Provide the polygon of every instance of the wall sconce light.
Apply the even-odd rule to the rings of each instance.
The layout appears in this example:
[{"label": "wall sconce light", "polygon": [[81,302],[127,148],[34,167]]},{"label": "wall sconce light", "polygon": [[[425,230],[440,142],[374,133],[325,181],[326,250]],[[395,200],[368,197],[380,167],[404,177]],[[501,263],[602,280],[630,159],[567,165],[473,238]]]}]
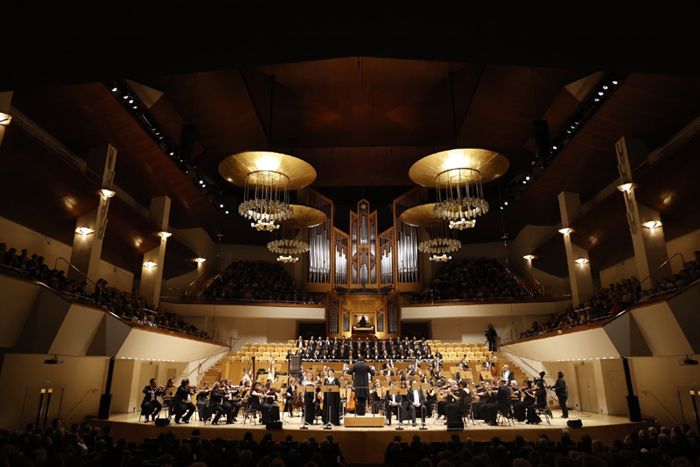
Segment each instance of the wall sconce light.
[{"label": "wall sconce light", "polygon": [[91,228],[86,226],[80,226],[75,229],[75,232],[79,234],[84,237],[93,233],[94,233],[94,229]]},{"label": "wall sconce light", "polygon": [[157,263],[149,260],[143,263],[143,267],[147,269],[148,270],[152,270],[156,268],[157,267]]},{"label": "wall sconce light", "polygon": [[0,112],[0,126],[7,126],[11,123],[12,117],[12,116],[6,113]]},{"label": "wall sconce light", "polygon": [[637,185],[635,183],[631,182],[627,182],[617,186],[617,189],[622,192],[626,194],[630,193],[631,191],[635,189]]},{"label": "wall sconce light", "polygon": [[99,193],[102,199],[105,201],[115,196],[116,192],[113,190],[105,188],[99,189]]},{"label": "wall sconce light", "polygon": [[206,262],[206,258],[201,257],[198,257],[193,259],[193,261],[199,265],[204,264],[202,263]]},{"label": "wall sconce light", "polygon": [[526,254],[528,255],[524,255],[523,258],[524,259],[529,262],[532,262],[532,260],[536,259],[536,256],[531,254]]},{"label": "wall sconce light", "polygon": [[163,239],[167,239],[172,236],[172,233],[166,231],[162,231],[157,234]]},{"label": "wall sconce light", "polygon": [[642,223],[642,226],[652,231],[662,226],[662,222],[658,220],[653,220]]},{"label": "wall sconce light", "polygon": [[569,236],[573,231],[574,233],[574,229],[570,227],[564,227],[566,228],[559,229],[558,232],[563,235],[565,236]]},{"label": "wall sconce light", "polygon": [[575,260],[576,263],[582,266],[589,263],[589,259],[585,258],[579,258]]}]

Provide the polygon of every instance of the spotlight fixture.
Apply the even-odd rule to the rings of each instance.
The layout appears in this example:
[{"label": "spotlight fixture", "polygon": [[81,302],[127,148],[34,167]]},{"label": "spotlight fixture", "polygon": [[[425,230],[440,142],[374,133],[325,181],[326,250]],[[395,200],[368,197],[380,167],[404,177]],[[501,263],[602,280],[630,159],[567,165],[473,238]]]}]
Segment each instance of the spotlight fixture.
[{"label": "spotlight fixture", "polygon": [[118,90],[118,88],[117,87],[113,87],[112,90],[112,92],[117,92]]},{"label": "spotlight fixture", "polygon": [[75,229],[75,232],[79,234],[84,237],[93,233],[94,233],[94,229],[91,228],[86,226],[80,226]]},{"label": "spotlight fixture", "polygon": [[107,188],[103,188],[99,190],[100,197],[104,200],[106,201],[115,196],[116,192],[113,190]]},{"label": "spotlight fixture", "polygon": [[618,85],[619,82],[616,80],[612,80],[612,84],[614,85]]},{"label": "spotlight fixture", "polygon": [[529,262],[533,261],[532,260],[536,259],[536,256],[531,254],[528,254],[523,256],[523,258]]},{"label": "spotlight fixture", "polygon": [[576,263],[582,266],[589,263],[589,259],[585,258],[579,258],[575,260]]},{"label": "spotlight fixture", "polygon": [[624,193],[630,193],[635,187],[636,189],[636,184],[632,182],[628,182],[617,186],[618,190]]},{"label": "spotlight fixture", "polygon": [[658,228],[662,227],[662,222],[658,220],[651,220],[646,222],[642,223],[643,226],[648,229],[653,231]]},{"label": "spotlight fixture", "polygon": [[167,231],[162,231],[157,234],[163,239],[167,239],[172,236],[172,233]]},{"label": "spotlight fixture", "polygon": [[148,270],[152,270],[156,268],[157,267],[157,263],[149,260],[143,263],[143,267],[147,269]]},{"label": "spotlight fixture", "polygon": [[570,227],[566,227],[558,230],[558,232],[565,236],[569,236],[574,230],[574,229]]},{"label": "spotlight fixture", "polygon": [[6,113],[0,112],[0,126],[8,126],[11,122],[12,118],[11,115],[10,115]]},{"label": "spotlight fixture", "polygon": [[206,262],[206,258],[201,257],[198,257],[193,259],[193,261],[199,265],[204,264],[202,263]]}]

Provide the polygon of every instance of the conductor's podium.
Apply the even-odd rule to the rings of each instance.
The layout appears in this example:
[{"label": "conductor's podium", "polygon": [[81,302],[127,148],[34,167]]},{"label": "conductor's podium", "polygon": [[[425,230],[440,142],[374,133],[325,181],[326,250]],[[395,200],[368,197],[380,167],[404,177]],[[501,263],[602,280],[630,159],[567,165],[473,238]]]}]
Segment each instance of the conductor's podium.
[{"label": "conductor's podium", "polygon": [[369,415],[357,416],[349,414],[344,416],[343,421],[345,427],[352,428],[381,428],[384,426],[385,418],[380,415]]}]

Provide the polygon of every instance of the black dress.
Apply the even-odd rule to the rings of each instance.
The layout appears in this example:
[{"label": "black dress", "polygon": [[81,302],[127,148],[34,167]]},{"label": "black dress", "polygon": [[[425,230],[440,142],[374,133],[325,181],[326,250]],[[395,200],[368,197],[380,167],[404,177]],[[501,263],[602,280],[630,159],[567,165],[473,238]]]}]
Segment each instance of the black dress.
[{"label": "black dress", "polygon": [[[322,419],[324,424],[328,424],[329,422],[334,425],[340,425],[340,392],[325,392],[323,396],[324,402],[322,413]],[[337,378],[330,379],[326,378],[323,381],[323,385],[329,386],[331,385],[340,387],[340,384]]]}]

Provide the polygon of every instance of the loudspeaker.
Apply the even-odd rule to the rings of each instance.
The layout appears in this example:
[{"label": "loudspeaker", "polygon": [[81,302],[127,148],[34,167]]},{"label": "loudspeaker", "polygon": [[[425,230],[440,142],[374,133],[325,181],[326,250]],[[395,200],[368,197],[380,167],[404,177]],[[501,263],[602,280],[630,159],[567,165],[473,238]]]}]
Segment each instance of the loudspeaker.
[{"label": "loudspeaker", "polygon": [[282,421],[275,421],[277,422],[272,422],[266,423],[266,429],[269,430],[281,430],[282,428]]},{"label": "loudspeaker", "polygon": [[170,423],[170,419],[168,418],[156,418],[155,422],[155,426],[161,427],[168,426]]},{"label": "loudspeaker", "polygon": [[567,421],[567,425],[568,427],[573,429],[582,428],[583,425],[581,420],[579,419],[572,419]]}]

